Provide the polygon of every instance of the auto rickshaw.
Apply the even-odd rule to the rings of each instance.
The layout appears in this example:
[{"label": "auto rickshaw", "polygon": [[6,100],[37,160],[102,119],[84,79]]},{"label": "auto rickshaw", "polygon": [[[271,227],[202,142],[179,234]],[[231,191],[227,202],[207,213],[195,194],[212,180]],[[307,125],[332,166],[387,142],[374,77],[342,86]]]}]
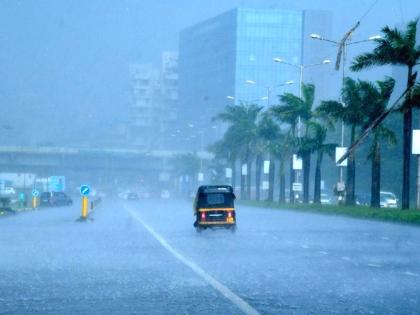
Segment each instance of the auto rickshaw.
[{"label": "auto rickshaw", "polygon": [[235,197],[232,186],[226,185],[214,185],[210,186],[206,185],[207,186],[200,186],[195,197],[193,208],[196,219],[194,226],[198,232],[207,228],[226,228],[236,231],[236,215],[234,205],[234,201]]}]

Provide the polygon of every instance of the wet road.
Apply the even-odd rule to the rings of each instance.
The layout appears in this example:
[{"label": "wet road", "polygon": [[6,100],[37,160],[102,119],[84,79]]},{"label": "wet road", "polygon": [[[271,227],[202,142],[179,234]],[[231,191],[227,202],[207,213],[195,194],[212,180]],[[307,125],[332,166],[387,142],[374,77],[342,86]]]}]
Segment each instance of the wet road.
[{"label": "wet road", "polygon": [[420,228],[401,225],[321,215],[238,206],[238,229],[235,233],[225,230],[211,230],[198,234],[192,227],[192,211],[190,202],[169,200],[122,201],[107,199],[92,216],[93,221],[82,223],[73,222],[79,215],[79,206],[43,209],[0,219],[0,314],[253,314],[418,314],[420,309]]}]

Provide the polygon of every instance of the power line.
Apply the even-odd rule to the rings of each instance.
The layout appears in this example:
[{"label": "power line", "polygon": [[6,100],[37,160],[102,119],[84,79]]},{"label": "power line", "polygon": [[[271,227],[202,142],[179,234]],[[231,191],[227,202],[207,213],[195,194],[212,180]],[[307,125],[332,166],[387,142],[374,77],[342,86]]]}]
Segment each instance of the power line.
[{"label": "power line", "polygon": [[378,2],[380,0],[375,0],[372,4],[368,9],[362,16],[359,20],[360,21],[362,21],[370,12]]}]

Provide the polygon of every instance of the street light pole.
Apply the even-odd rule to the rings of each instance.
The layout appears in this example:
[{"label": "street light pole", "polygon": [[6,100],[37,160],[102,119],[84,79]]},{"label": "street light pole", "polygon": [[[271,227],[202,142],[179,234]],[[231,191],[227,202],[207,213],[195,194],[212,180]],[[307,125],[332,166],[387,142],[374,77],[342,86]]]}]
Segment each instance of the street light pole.
[{"label": "street light pole", "polygon": [[[276,57],[272,59],[275,62],[285,64],[297,68],[299,71],[299,98],[302,99],[303,95],[303,81],[304,69],[310,67],[326,65],[331,62],[328,58],[319,63],[305,65],[301,64],[295,64],[287,62],[279,57]],[[293,154],[291,160],[291,173],[293,176],[291,174],[290,193],[290,202],[294,202],[294,194],[292,190],[292,187],[295,181],[299,183],[300,182],[299,177],[299,170],[293,170]],[[298,118],[297,135],[300,140],[301,137],[301,118],[299,114]]]},{"label": "street light pole", "polygon": [[[319,63],[305,65],[301,64],[300,65],[287,62],[281,58],[277,57],[274,57],[273,60],[275,62],[284,64],[297,68],[299,71],[299,98],[302,98],[303,94],[303,81],[304,69],[311,67],[318,66],[326,65],[331,63],[331,60],[327,59],[326,59]],[[301,136],[301,118],[299,114],[298,119],[298,131],[297,129],[299,139]]]},{"label": "street light pole", "polygon": [[267,107],[271,106],[270,105],[271,95],[272,88],[273,89],[277,87],[280,87],[288,85],[294,84],[294,81],[290,80],[285,82],[284,83],[271,86],[267,86],[267,96],[262,98],[267,100]]},{"label": "street light pole", "polygon": [[[371,36],[367,39],[354,42],[350,42],[351,39],[350,36],[353,32],[359,25],[359,21],[350,31],[345,34],[343,40],[339,41],[329,39],[325,38],[318,34],[310,34],[311,39],[319,40],[332,43],[339,47],[339,50],[336,63],[336,70],[340,69],[338,68],[340,60],[340,46],[342,50],[341,52],[342,64],[342,88],[344,88],[345,82],[345,75],[347,56],[347,46],[355,44],[367,42],[375,40],[382,37],[378,35]],[[341,147],[344,147],[344,119],[341,122]],[[340,183],[343,183],[343,166],[339,166],[340,168]],[[340,99],[343,106],[346,105],[342,102],[342,98],[340,95]]]}]

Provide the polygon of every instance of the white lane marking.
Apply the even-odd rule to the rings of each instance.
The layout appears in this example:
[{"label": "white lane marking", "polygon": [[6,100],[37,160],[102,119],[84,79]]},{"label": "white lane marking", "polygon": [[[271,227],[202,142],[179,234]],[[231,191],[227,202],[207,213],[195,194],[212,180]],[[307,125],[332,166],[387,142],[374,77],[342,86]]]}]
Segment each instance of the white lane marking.
[{"label": "white lane marking", "polygon": [[148,225],[141,219],[139,215],[126,207],[125,208],[133,218],[143,225],[143,226],[158,242],[176,258],[204,280],[215,289],[218,291],[235,305],[247,315],[259,315],[259,312],[256,310],[245,301],[228,288],[214,278],[208,274],[200,267],[192,261],[188,259],[174,249],[162,236],[155,232],[153,228]]},{"label": "white lane marking", "polygon": [[410,272],[411,271],[407,271],[405,272],[404,273],[404,274],[410,276],[417,277],[420,276],[416,273]]},{"label": "white lane marking", "polygon": [[320,251],[319,253],[324,255],[328,255],[328,252],[324,251]]},{"label": "white lane marking", "polygon": [[346,256],[342,256],[341,259],[348,261],[351,261],[351,258]]},{"label": "white lane marking", "polygon": [[301,248],[306,249],[310,248],[309,247],[309,246],[303,244],[302,243]]}]

